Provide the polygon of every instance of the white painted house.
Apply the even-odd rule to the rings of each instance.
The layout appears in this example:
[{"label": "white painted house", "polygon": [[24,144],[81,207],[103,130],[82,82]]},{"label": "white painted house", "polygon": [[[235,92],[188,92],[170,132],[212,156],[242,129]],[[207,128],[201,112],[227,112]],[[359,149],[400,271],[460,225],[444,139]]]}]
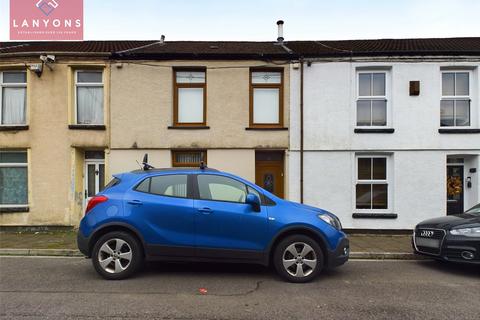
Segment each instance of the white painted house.
[{"label": "white painted house", "polygon": [[[293,42],[286,45],[303,57],[303,103],[301,93],[302,63],[292,64],[290,88],[291,93],[289,171],[290,199],[330,210],[340,217],[344,228],[363,229],[412,229],[420,220],[462,212],[480,202],[480,61],[479,38],[423,39],[315,42]],[[303,104],[303,147],[301,142]],[[303,189],[301,184],[303,153]]]}]

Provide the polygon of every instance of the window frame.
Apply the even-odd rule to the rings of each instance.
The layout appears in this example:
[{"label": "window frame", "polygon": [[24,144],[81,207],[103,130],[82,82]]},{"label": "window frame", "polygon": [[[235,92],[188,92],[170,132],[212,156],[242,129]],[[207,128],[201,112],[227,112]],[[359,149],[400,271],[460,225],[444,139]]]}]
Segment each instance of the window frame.
[{"label": "window frame", "polygon": [[[24,70],[7,69],[3,70],[0,70],[0,126],[23,126],[27,125],[28,121],[27,103],[28,95],[28,73]],[[23,123],[7,124],[3,124],[3,88],[9,88],[7,87],[14,88],[25,88],[25,92],[24,111],[25,122]],[[25,73],[25,83],[4,83],[3,81],[4,73],[7,72]]]},{"label": "window frame", "polygon": [[176,150],[171,150],[171,155],[172,167],[176,167],[185,168],[185,167],[190,168],[196,168],[200,167],[200,163],[185,163],[177,162],[175,158],[175,155],[179,153],[191,153],[198,152],[202,153],[203,151],[203,161],[206,166],[207,164],[207,150],[205,149],[174,149]]},{"label": "window frame", "polygon": [[[284,125],[284,68],[280,67],[255,67],[249,69],[249,128],[282,128]],[[279,89],[279,123],[254,123],[254,89],[258,88],[271,89]],[[252,76],[254,72],[280,72],[281,80],[279,84],[269,83],[271,84],[254,84]]]},{"label": "window frame", "polygon": [[[74,124],[79,125],[100,126],[105,125],[106,120],[105,113],[105,81],[104,76],[105,78],[105,73],[103,69],[75,69],[74,72]],[[78,121],[78,98],[77,100],[78,92],[78,87],[101,87],[103,91],[102,107],[103,117],[103,123],[97,124],[80,124]],[[83,72],[94,72],[101,73],[102,77],[102,83],[80,83],[79,85],[78,78],[78,74]]]},{"label": "window frame", "polygon": [[25,163],[1,163],[0,161],[0,167],[5,168],[14,168],[25,167],[27,171],[27,179],[26,183],[27,201],[25,204],[0,204],[0,208],[28,208],[30,202],[29,195],[29,157],[28,150],[1,150],[0,152],[3,153],[17,153],[21,152],[26,154],[27,159]]},{"label": "window frame", "polygon": [[[193,197],[192,189],[191,174],[183,173],[170,173],[166,174],[160,174],[152,175],[145,177],[135,184],[133,188],[132,189],[133,191],[154,196],[168,197],[171,198],[180,199],[191,200],[195,197]],[[187,180],[186,187],[186,196],[184,197],[174,196],[162,194],[152,193],[151,190],[152,178],[158,177],[175,176],[177,175],[182,176],[186,176]],[[148,192],[137,190],[138,186],[148,179],[149,181]]]},{"label": "window frame", "polygon": [[[352,190],[353,190],[353,195],[352,199],[353,205],[353,212],[362,213],[377,213],[381,214],[386,213],[393,213],[393,196],[392,192],[393,178],[393,159],[391,154],[385,154],[356,154],[354,157],[354,168],[353,172],[354,174]],[[387,184],[387,208],[383,209],[378,209],[372,208],[373,204],[373,201],[371,201],[371,209],[363,209],[357,208],[357,195],[356,188],[358,184],[362,184],[371,185],[377,184],[381,185],[383,184]],[[366,158],[370,159],[379,158],[386,159],[386,175],[384,180],[380,179],[368,179],[362,180],[358,179],[358,160],[362,158]],[[373,196],[373,192],[371,196]]]},{"label": "window frame", "polygon": [[[473,87],[472,82],[473,78],[473,74],[472,70],[460,69],[441,69],[440,74],[440,93],[439,116],[439,128],[443,129],[448,128],[453,128],[466,129],[474,127],[473,123],[474,119],[472,109],[473,104],[472,93]],[[443,96],[443,73],[454,73],[455,83],[456,85],[456,74],[459,73],[468,73],[468,95],[451,95]],[[456,125],[456,100],[468,100],[469,120],[469,126],[460,126]],[[453,125],[449,126],[441,126],[441,105],[442,101],[454,101],[454,106]],[[454,86],[454,91],[456,88],[454,84]]]},{"label": "window frame", "polygon": [[[392,113],[391,108],[392,102],[390,98],[390,79],[389,79],[391,71],[390,70],[371,68],[373,69],[357,69],[355,75],[355,79],[356,87],[355,92],[354,115],[355,113],[354,122],[355,120],[354,127],[357,129],[384,129],[392,127],[391,115]],[[358,125],[358,101],[361,100],[371,101],[376,100],[381,101],[385,101],[385,125],[373,125],[373,120],[370,116],[370,120],[371,125]],[[370,96],[360,96],[360,74],[385,74],[385,95],[379,96],[372,95]],[[371,81],[371,88],[373,88],[373,75]],[[371,110],[370,114],[372,117],[372,103],[369,110]]]},{"label": "window frame", "polygon": [[[172,81],[173,85],[173,127],[201,127],[206,126],[207,108],[207,67],[174,67],[172,70],[173,77]],[[179,88],[203,88],[203,122],[179,122],[178,116],[179,114],[178,110],[179,106],[178,104],[179,100]],[[204,72],[205,76],[205,80],[204,83],[177,83],[177,72],[190,72]]]}]

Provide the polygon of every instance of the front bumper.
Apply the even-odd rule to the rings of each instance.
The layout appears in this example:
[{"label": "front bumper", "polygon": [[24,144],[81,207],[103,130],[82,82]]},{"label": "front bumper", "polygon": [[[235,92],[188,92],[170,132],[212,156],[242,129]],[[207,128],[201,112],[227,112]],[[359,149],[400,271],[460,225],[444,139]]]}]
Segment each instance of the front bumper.
[{"label": "front bumper", "polygon": [[349,245],[349,239],[345,237],[340,242],[336,249],[336,250],[328,252],[327,263],[327,268],[333,268],[342,265],[348,261],[349,257],[350,250]]},{"label": "front bumper", "polygon": [[439,251],[434,253],[423,250],[416,245],[415,236],[415,232],[412,238],[412,245],[415,253],[421,255],[430,257],[435,259],[452,262],[461,263],[476,264],[480,265],[480,239],[461,236],[455,236],[445,231],[445,237],[442,239]]}]

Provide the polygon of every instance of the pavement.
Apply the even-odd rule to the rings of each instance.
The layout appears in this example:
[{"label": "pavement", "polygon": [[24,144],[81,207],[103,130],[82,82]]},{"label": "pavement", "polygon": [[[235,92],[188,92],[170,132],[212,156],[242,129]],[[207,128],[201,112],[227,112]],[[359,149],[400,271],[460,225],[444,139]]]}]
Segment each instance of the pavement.
[{"label": "pavement", "polygon": [[129,279],[120,281],[108,281],[98,277],[89,260],[77,257],[0,257],[0,319],[217,319],[423,319],[477,319],[480,312],[480,270],[474,267],[441,263],[429,260],[410,261],[394,260],[353,260],[341,267],[323,272],[315,281],[305,284],[292,284],[280,280],[272,270],[260,266],[213,264],[171,264],[161,263],[149,264],[144,271]]},{"label": "pavement", "polygon": [[[81,256],[77,249],[76,240],[76,232],[72,231],[66,232],[0,232],[0,255],[21,255],[44,256]],[[351,254],[351,258],[370,259],[418,259],[421,258],[412,254],[410,235],[363,234],[349,234]]]}]

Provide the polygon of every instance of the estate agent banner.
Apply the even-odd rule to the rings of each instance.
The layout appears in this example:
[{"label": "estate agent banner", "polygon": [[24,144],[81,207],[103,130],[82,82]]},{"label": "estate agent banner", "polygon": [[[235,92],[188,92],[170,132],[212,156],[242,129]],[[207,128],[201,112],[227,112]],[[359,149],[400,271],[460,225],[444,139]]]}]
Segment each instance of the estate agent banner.
[{"label": "estate agent banner", "polygon": [[83,0],[10,0],[10,40],[83,40]]}]

